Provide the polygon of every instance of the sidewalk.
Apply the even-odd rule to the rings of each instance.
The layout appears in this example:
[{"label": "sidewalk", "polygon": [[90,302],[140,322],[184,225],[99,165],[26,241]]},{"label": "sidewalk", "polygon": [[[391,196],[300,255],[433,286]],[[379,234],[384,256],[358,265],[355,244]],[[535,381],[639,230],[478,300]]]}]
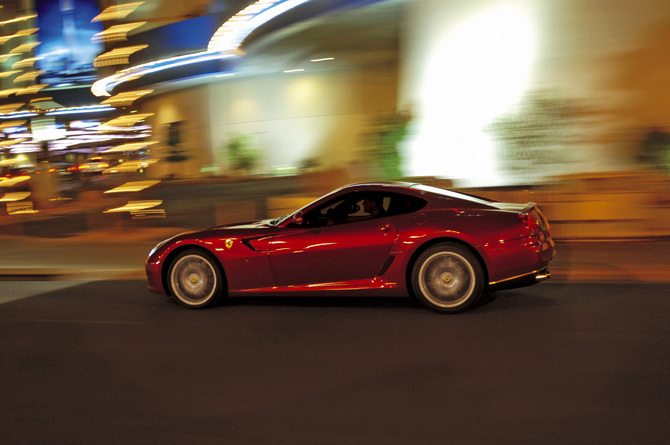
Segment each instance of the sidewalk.
[{"label": "sidewalk", "polygon": [[[149,252],[158,242],[184,230],[177,228],[137,228],[118,232],[90,232],[67,238],[41,238],[0,236],[0,281],[15,280],[30,281],[77,279],[144,278],[144,262]],[[550,268],[553,281],[584,282],[651,282],[670,283],[670,239],[589,241],[556,241],[557,254]]]}]

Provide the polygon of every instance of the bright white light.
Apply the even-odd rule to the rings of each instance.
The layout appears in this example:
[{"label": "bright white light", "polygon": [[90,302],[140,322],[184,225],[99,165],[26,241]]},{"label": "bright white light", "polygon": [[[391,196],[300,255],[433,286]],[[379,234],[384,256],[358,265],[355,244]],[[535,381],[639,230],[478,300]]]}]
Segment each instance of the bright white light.
[{"label": "bright white light", "polygon": [[454,26],[446,26],[444,36],[434,36],[432,52],[428,56],[418,93],[420,103],[417,115],[416,139],[411,143],[412,151],[410,173],[416,175],[430,175],[458,179],[465,185],[486,185],[500,182],[496,169],[493,143],[484,130],[493,120],[519,100],[527,87],[534,58],[535,37],[531,19],[526,11],[516,4],[503,4],[483,11]]}]

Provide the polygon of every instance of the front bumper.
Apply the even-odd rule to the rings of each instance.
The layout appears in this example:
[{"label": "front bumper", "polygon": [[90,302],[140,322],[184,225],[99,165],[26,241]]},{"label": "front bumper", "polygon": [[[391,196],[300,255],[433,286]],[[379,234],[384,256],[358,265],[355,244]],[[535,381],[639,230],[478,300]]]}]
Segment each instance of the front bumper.
[{"label": "front bumper", "polygon": [[168,295],[164,287],[162,278],[161,269],[161,262],[151,262],[147,261],[145,264],[145,270],[148,282],[148,290],[153,293],[164,295]]}]

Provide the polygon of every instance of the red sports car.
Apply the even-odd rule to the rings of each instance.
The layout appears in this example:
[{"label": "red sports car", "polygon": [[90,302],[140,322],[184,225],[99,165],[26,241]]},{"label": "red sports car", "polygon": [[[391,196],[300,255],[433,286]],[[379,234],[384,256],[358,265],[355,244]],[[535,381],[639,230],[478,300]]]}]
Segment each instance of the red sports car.
[{"label": "red sports car", "polygon": [[554,245],[548,229],[548,224],[535,203],[521,204],[501,203],[456,192],[418,184],[392,183],[372,183],[347,186],[334,191],[293,213],[274,220],[223,226],[181,234],[162,242],[152,250],[145,262],[150,291],[173,296],[186,307],[197,308],[213,305],[223,297],[286,295],[335,296],[414,296],[429,308],[441,312],[458,312],[471,307],[486,290],[504,286],[510,288],[534,283],[549,278],[548,267],[554,255]]}]

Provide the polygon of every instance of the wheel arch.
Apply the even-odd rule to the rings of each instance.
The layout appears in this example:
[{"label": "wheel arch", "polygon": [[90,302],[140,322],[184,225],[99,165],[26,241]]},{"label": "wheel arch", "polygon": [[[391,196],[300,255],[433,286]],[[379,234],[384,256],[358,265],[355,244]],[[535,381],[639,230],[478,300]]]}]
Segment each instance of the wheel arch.
[{"label": "wheel arch", "polygon": [[412,285],[412,271],[419,256],[426,250],[437,244],[447,242],[458,245],[467,249],[472,253],[479,262],[484,274],[484,280],[485,288],[488,288],[489,276],[488,268],[486,262],[480,253],[472,245],[461,239],[452,237],[438,237],[428,241],[420,246],[412,255],[409,259],[405,273],[406,287],[410,294],[415,297]]},{"label": "wheel arch", "polygon": [[186,245],[181,245],[171,251],[165,258],[161,272],[161,278],[163,286],[167,294],[172,295],[172,291],[169,282],[168,273],[169,275],[170,266],[176,257],[183,252],[189,250],[198,250],[203,252],[211,258],[221,274],[223,281],[223,291],[227,293],[227,288],[228,282],[226,274],[222,264],[215,254],[208,249],[198,244],[184,244]]}]

